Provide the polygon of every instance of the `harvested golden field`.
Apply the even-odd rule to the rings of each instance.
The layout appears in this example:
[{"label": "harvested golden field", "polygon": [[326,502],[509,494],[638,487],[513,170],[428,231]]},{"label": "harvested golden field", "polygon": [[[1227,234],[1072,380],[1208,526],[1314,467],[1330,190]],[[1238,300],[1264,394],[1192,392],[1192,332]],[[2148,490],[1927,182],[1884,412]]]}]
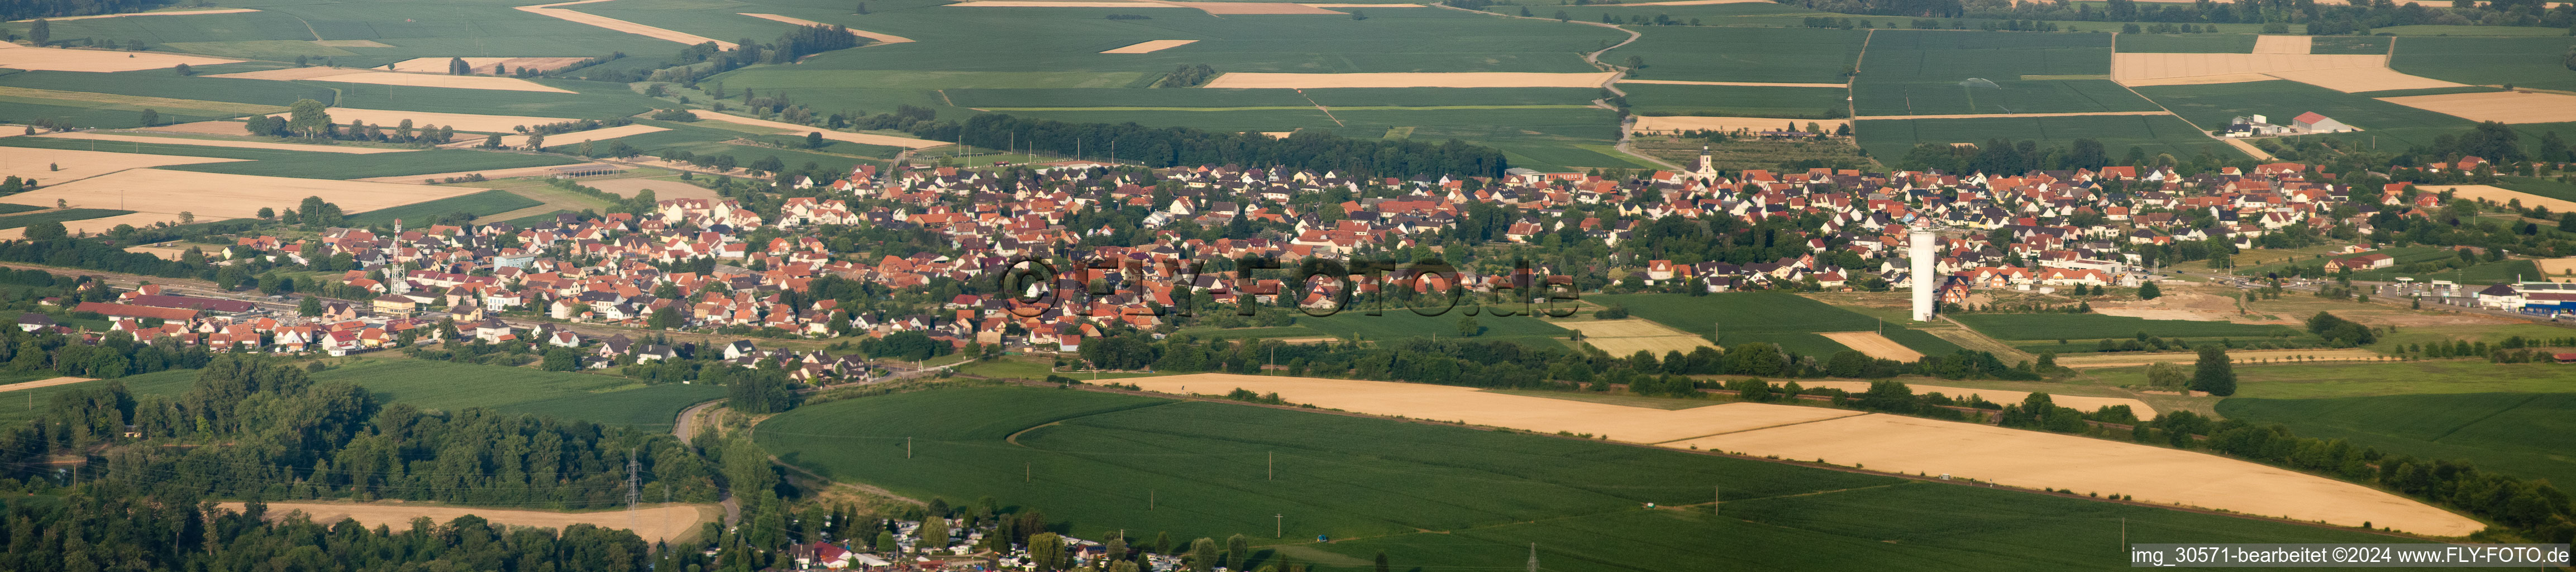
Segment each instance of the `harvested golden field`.
[{"label": "harvested golden field", "polygon": [[45,135],[41,137],[112,142],[192,145],[215,147],[266,149],[354,154],[367,154],[405,152],[413,149],[380,148],[334,145],[300,144],[256,141],[245,141],[144,136],[83,132],[66,132]]},{"label": "harvested golden field", "polygon": [[2256,37],[2256,42],[2251,54],[2296,54],[2303,55],[2310,54],[2313,42],[2313,36],[2293,35],[2261,35]]},{"label": "harvested golden field", "polygon": [[1596,87],[1612,81],[1619,73],[1446,72],[1336,73],[1256,73],[1234,72],[1221,75],[1203,87],[1210,88],[1297,88],[1301,89],[1334,88],[1409,87]]},{"label": "harvested golden field", "polygon": [[2501,92],[2468,93],[2380,98],[2380,100],[2456,116],[2477,121],[2494,121],[2506,123],[2576,122],[2576,96],[2561,94],[2505,91]]},{"label": "harvested golden field", "polygon": [[1824,332],[1819,334],[1845,346],[1873,357],[1910,363],[1922,359],[1922,354],[1895,342],[1876,332]]},{"label": "harvested golden field", "polygon": [[243,121],[202,121],[161,126],[139,129],[144,131],[222,135],[247,135],[247,130]]},{"label": "harvested golden field", "polygon": [[2119,80],[2121,84],[2134,87],[2180,85],[2199,85],[2269,81],[2281,79],[2269,75],[2257,73],[2233,73],[2226,74],[2195,76],[2184,76],[2148,79],[2137,79]]},{"label": "harvested golden field", "polygon": [[171,68],[180,64],[195,66],[235,63],[242,60],[153,52],[134,52],[103,50],[26,47],[0,41],[0,68],[86,72],[114,72]]},{"label": "harvested golden field", "polygon": [[1830,132],[1848,124],[1849,120],[1839,119],[1821,120],[1743,117],[1655,116],[1637,116],[1633,131],[1658,133],[1705,130],[1716,131],[1748,130],[1752,131],[1779,130],[1793,126],[1797,129],[1803,129],[1811,122]]},{"label": "harvested golden field", "polygon": [[836,131],[797,124],[751,118],[703,110],[690,110],[694,115],[703,120],[712,120],[775,129],[784,134],[799,134],[819,132],[827,139],[864,144],[902,147],[919,149],[949,145],[950,143],[905,137]]},{"label": "harvested golden field", "polygon": [[457,130],[487,133],[513,133],[516,127],[573,121],[567,118],[440,113],[398,110],[383,110],[339,107],[325,109],[335,123],[345,124],[352,120],[359,120],[371,124],[395,125],[406,119],[413,120],[417,126],[449,126]]},{"label": "harvested golden field", "polygon": [[[737,13],[741,15],[775,21],[801,26],[812,27],[827,25],[819,22],[775,14],[755,13]],[[849,33],[881,43],[906,43],[915,41],[904,37],[853,29],[849,29]]]},{"label": "harvested golden field", "polygon": [[2477,521],[2366,486],[2204,453],[2077,436],[1881,414],[1868,414],[1664,444],[1802,460],[1814,459],[1875,470],[1952,476],[2028,488],[2067,489],[2080,493],[2125,494],[2144,502],[2180,504],[2348,526],[2371,524],[2419,534],[2460,537],[2485,527]]},{"label": "harvested golden field", "polygon": [[518,10],[588,25],[690,45],[712,42],[721,50],[735,50],[739,46],[733,43],[586,13],[559,7],[609,1],[605,0],[576,0],[568,2],[514,7]]},{"label": "harvested golden field", "polygon": [[[115,152],[14,147],[0,147],[0,175],[12,175],[35,179],[44,185],[55,185],[131,169],[173,165],[241,161],[237,159],[122,153]],[[23,195],[13,195],[7,200],[23,204],[38,204]],[[50,205],[51,200],[47,198],[41,206]],[[49,166],[60,167],[54,171]]]},{"label": "harvested golden field", "polygon": [[318,196],[341,207],[344,212],[357,213],[490,190],[464,187],[427,187],[366,182],[274,177],[142,169],[132,169],[10,196],[21,204],[53,204],[58,198],[76,207],[113,208],[173,216],[186,211],[203,220],[252,217],[260,207],[291,207],[307,196]]},{"label": "harvested golden field", "polygon": [[2551,282],[2576,282],[2576,257],[2533,260],[2535,265]]},{"label": "harvested golden field", "polygon": [[222,74],[212,74],[204,77],[240,79],[281,80],[301,80],[365,72],[363,69],[315,66],[311,67],[295,67]]},{"label": "harvested golden field", "polygon": [[1640,443],[1657,443],[1860,414],[1856,411],[1751,403],[1725,403],[1687,409],[1666,410],[1485,392],[1468,387],[1354,380],[1226,374],[1195,374],[1125,379],[1148,390],[1172,393],[1223,394],[1239,388],[1261,393],[1275,392],[1288,402],[1362,413],[1515,428],[1546,433],[1562,432],[1588,434],[1612,440]]},{"label": "harvested golden field", "polygon": [[2420,185],[2416,189],[2428,193],[2452,192],[2455,198],[2488,201],[2500,205],[2518,201],[2525,207],[2544,206],[2555,212],[2570,212],[2570,209],[2576,209],[2576,201],[2570,201],[2486,185],[2432,185],[2428,186]]},{"label": "harvested golden field", "polygon": [[[2105,406],[2126,405],[2141,419],[2153,419],[2159,414],[2153,407],[2140,400],[2129,398],[2075,396],[2051,393],[2050,398],[2056,405],[2091,412]],[[1996,404],[2013,404],[2022,402],[2032,392],[1915,384],[1907,383],[1908,387],[1917,395],[1936,392],[1955,399],[1963,399],[1974,394]],[[1801,387],[1818,388],[1832,388],[1855,394],[1867,391],[1871,383],[1863,381],[1800,380]]]},{"label": "harvested golden field", "polygon": [[[620,510],[573,512],[465,507],[385,501],[381,502],[280,502],[267,504],[269,519],[281,518],[289,512],[304,512],[313,522],[326,524],[346,520],[353,520],[371,527],[379,525],[403,528],[414,518],[427,517],[441,524],[469,514],[499,525],[556,528],[577,524],[590,524],[598,527],[633,531],[648,542],[660,542],[693,536],[704,522],[713,522],[723,511],[713,505],[693,504],[666,504],[632,511]],[[223,508],[237,512],[242,509],[241,503],[221,503]]]},{"label": "harvested golden field", "polygon": [[47,387],[96,380],[92,378],[72,377],[54,377],[45,379],[4,385],[0,385],[0,392],[6,392]]},{"label": "harvested golden field", "polygon": [[1153,40],[1100,52],[1106,54],[1130,54],[1149,53],[1197,42],[1199,40]]},{"label": "harvested golden field", "polygon": [[1659,357],[1668,352],[1677,351],[1687,354],[1701,347],[1714,347],[1701,337],[1640,318],[1619,320],[1551,322],[1561,327],[1582,332],[1582,341],[1614,356],[1627,356],[1639,351],[1647,351]]},{"label": "harvested golden field", "polygon": [[2226,53],[2114,53],[2111,78],[2120,81],[2252,73],[2265,73],[2331,69],[2386,69],[2388,56],[2382,55],[2242,54]]}]

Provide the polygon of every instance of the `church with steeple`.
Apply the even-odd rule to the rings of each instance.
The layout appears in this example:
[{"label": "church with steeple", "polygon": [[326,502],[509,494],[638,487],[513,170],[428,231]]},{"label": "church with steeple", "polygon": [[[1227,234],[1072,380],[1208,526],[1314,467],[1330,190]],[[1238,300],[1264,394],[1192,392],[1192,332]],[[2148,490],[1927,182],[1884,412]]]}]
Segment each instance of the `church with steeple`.
[{"label": "church with steeple", "polygon": [[1718,173],[1713,164],[1713,156],[1708,145],[1703,145],[1703,151],[1697,161],[1685,175],[1691,178],[1708,179],[1712,180],[1718,178]]}]

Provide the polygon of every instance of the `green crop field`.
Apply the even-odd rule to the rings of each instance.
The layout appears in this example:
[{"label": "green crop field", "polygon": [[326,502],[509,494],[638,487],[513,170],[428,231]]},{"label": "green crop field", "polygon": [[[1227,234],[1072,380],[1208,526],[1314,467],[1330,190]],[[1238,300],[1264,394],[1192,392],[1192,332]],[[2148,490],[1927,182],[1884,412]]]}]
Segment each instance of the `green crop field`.
[{"label": "green crop field", "polygon": [[[2419,127],[2442,128],[2446,131],[2470,128],[2475,123],[2457,117],[2297,82],[2270,81],[2201,85],[2147,86],[2136,88],[2138,92],[2170,109],[2196,125],[2214,129],[2223,128],[2233,117],[2261,113],[2278,122],[2312,111],[2369,131]],[[2430,140],[2413,143],[2429,144]]]},{"label": "green crop field", "polygon": [[1876,157],[1891,159],[1902,156],[1918,142],[1942,144],[1965,142],[1983,145],[1988,139],[2037,140],[2047,147],[2063,147],[2080,138],[2091,138],[2103,143],[2114,156],[2124,156],[2128,147],[2139,147],[2151,157],[2162,152],[2186,159],[2204,153],[2231,160],[2246,157],[2240,151],[2210,138],[2176,117],[2156,115],[2152,116],[2072,116],[2009,118],[1872,120],[1854,122],[1860,145]]},{"label": "green crop field", "polygon": [[43,207],[31,205],[0,203],[0,214],[10,214],[44,209],[49,207]]},{"label": "green crop field", "polygon": [[365,212],[349,217],[348,226],[365,226],[379,224],[391,225],[395,220],[404,220],[414,227],[424,226],[452,213],[464,213],[480,217],[541,205],[541,202],[502,190],[493,190],[477,193]]},{"label": "green crop field", "polygon": [[1602,61],[1623,64],[1630,55],[1642,58],[1647,67],[1629,77],[1636,79],[1667,80],[1839,84],[1858,57],[1866,31],[1830,29],[1788,28],[1634,27],[1643,37],[1601,56]]},{"label": "green crop field", "polygon": [[166,169],[232,174],[323,179],[350,179],[427,174],[569,164],[579,162],[565,157],[491,152],[461,149],[436,149],[401,153],[355,154],[298,152],[292,157],[252,161],[171,166]]},{"label": "green crop field", "polygon": [[[1361,308],[1351,308],[1327,317],[1297,316],[1297,325],[1345,340],[1359,339],[1385,341],[1419,337],[1458,338],[1460,334],[1459,321],[1466,316],[1462,309],[1435,316],[1423,316],[1404,308],[1387,308],[1378,316],[1365,315]],[[1471,339],[1481,341],[1505,340],[1537,344],[1550,344],[1569,336],[1570,332],[1543,319],[1527,316],[1506,316],[1480,315],[1473,317],[1481,327],[1479,336]]]},{"label": "green crop field", "polygon": [[2310,54],[2389,54],[2392,39],[2384,36],[2316,36],[2311,41]]},{"label": "green crop field", "polygon": [[1848,90],[1841,88],[1815,88],[1759,86],[1720,86],[1625,83],[1616,86],[1625,93],[1632,112],[1641,115],[1724,116],[1820,119],[1844,112]]},{"label": "green crop field", "polygon": [[1687,332],[1704,336],[1719,331],[1721,347],[1750,342],[1773,343],[1800,355],[1825,356],[1850,349],[1814,332],[1881,331],[1894,341],[1928,355],[1949,354],[1961,348],[1932,336],[1897,333],[1905,327],[1792,294],[1773,292],[1744,292],[1694,296],[1675,294],[1594,295],[1585,299],[1595,304],[1625,306],[1632,316],[1644,318]]},{"label": "green crop field", "polygon": [[2563,183],[2553,179],[2511,176],[2498,176],[2499,182],[2496,186],[2527,193],[2565,200],[2576,200],[2576,184]]},{"label": "green crop field", "polygon": [[2183,34],[2122,34],[2116,39],[2115,46],[2117,52],[2124,53],[2251,53],[2255,45],[2257,36],[2252,34],[2213,34],[2205,33]]},{"label": "green crop field", "polygon": [[1880,30],[1869,39],[1869,53],[1861,64],[1860,82],[1956,82],[1973,77],[1993,81],[2016,80],[2025,75],[2088,75],[2109,73],[2111,34]]},{"label": "green crop field", "polygon": [[2138,333],[2156,337],[2229,337],[2253,341],[2283,333],[2299,332],[2286,326],[2183,320],[2157,320],[2099,314],[1953,314],[1950,318],[1997,339],[2012,340],[2094,339],[2131,337]]},{"label": "green crop field", "polygon": [[2389,65],[2399,72],[2472,85],[2512,84],[2516,86],[2576,91],[2576,73],[2569,73],[2562,60],[2575,38],[2554,34],[2547,37],[2409,37],[2400,43]]},{"label": "green crop field", "polygon": [[2158,111],[2157,105],[2106,79],[2072,80],[2025,80],[1997,78],[1992,81],[1995,87],[1951,81],[1889,83],[1864,80],[1853,86],[1857,115],[1864,116],[2028,113],[2057,113]]},{"label": "green crop field", "polygon": [[[1891,561],[1915,562],[1914,569],[2053,570],[2126,566],[2108,555],[2127,521],[2131,541],[2397,541],[2364,533],[1870,476],[1649,448],[1226,404],[1023,387],[946,389],[860,398],[801,407],[761,423],[755,438],[779,459],[836,480],[866,483],[915,498],[994,499],[1003,506],[1041,510],[1079,537],[1123,529],[1133,538],[1167,532],[1177,540],[1243,534],[1256,546],[1334,569],[1361,569],[1381,550],[1398,570],[1518,567],[1536,542],[1542,565],[1551,570],[1640,570],[1687,562],[1724,569],[1857,569]],[[1723,515],[1708,514],[1711,486],[1724,491]]]},{"label": "green crop field", "polygon": [[627,378],[424,360],[359,360],[312,375],[317,382],[344,382],[361,386],[382,399],[410,404],[420,408],[451,410],[480,407],[506,413],[524,413],[632,427],[647,431],[667,431],[678,411],[691,404],[724,397],[721,387],[681,384],[644,385]]},{"label": "green crop field", "polygon": [[574,91],[578,94],[337,83],[328,84],[342,92],[342,106],[364,109],[408,110],[425,112],[572,118],[579,119],[607,119],[637,115],[659,107],[675,107],[673,103],[643,96],[620,84],[571,80],[538,80],[541,84]]},{"label": "green crop field", "polygon": [[113,73],[32,70],[0,76],[0,87],[9,87],[81,92],[94,92],[133,96],[202,100],[286,107],[299,99],[311,99],[327,103],[335,102],[334,92],[327,88],[290,82],[196,76],[179,76],[167,70],[147,70]]},{"label": "green crop field", "polygon": [[2308,399],[2229,398],[2217,404],[2218,412],[2230,419],[2287,424],[2298,435],[2328,439],[2346,439],[2359,446],[2426,459],[2467,459],[2482,468],[2529,478],[2544,478],[2554,482],[2576,482],[2576,460],[2565,453],[2576,450],[2576,393],[2463,393],[2436,395],[2409,395]]},{"label": "green crop field", "polygon": [[99,208],[70,208],[61,210],[40,213],[0,216],[0,229],[14,229],[44,222],[63,222],[101,218],[131,214],[136,211]]},{"label": "green crop field", "polygon": [[[224,6],[255,8],[258,12],[160,17],[112,18],[53,22],[52,34],[55,41],[142,41],[158,49],[238,58],[290,60],[299,55],[331,59],[344,67],[371,67],[414,57],[479,56],[606,56],[613,52],[664,57],[681,49],[683,45],[511,9],[513,3],[472,0],[433,0],[406,2],[320,3],[273,0],[249,0]],[[368,40],[385,47],[316,44],[315,40]],[[6,24],[13,33],[25,34],[26,23]]]},{"label": "green crop field", "polygon": [[[139,110],[116,107],[81,104],[67,105],[62,102],[40,102],[29,100],[0,100],[0,116],[15,121],[31,121],[39,119],[49,119],[73,126],[103,128],[127,128],[142,127]],[[239,114],[197,113],[155,110],[163,123],[189,122],[233,118]]]}]

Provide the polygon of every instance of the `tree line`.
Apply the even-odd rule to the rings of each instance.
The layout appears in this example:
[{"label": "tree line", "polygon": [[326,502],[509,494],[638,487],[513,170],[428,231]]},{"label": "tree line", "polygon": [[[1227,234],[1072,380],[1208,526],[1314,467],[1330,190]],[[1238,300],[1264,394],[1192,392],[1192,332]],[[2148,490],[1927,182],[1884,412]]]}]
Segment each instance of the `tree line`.
[{"label": "tree line", "polygon": [[85,483],[56,497],[31,497],[6,503],[6,516],[0,520],[0,569],[68,571],[257,569],[344,572],[388,570],[579,570],[639,572],[651,565],[650,545],[631,532],[578,523],[558,529],[498,526],[478,516],[463,516],[441,524],[421,516],[406,524],[356,523],[321,524],[305,518],[284,518],[256,499],[235,510],[217,509],[213,500],[187,488],[139,479]]}]

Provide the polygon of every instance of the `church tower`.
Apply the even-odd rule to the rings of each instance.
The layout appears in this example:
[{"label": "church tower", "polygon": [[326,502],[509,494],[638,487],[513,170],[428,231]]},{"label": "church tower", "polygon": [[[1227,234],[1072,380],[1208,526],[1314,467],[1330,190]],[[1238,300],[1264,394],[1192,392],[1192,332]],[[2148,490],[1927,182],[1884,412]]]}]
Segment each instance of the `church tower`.
[{"label": "church tower", "polygon": [[1718,175],[1713,163],[1713,156],[1709,146],[1703,145],[1703,151],[1687,176],[1694,178],[1707,179],[1715,179]]}]

